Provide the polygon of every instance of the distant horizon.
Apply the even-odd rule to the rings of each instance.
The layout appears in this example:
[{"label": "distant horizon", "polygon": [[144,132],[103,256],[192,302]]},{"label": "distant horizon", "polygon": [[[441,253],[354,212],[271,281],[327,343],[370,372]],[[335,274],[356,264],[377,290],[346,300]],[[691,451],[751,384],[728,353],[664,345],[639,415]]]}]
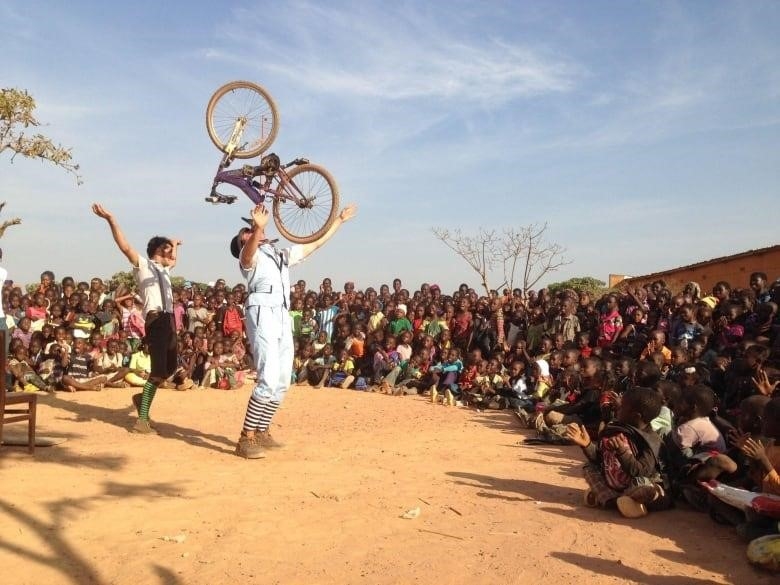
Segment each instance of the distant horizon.
[{"label": "distant horizon", "polygon": [[[308,286],[315,282],[318,287],[324,277],[331,278],[334,290],[341,290],[345,282],[354,282],[357,290],[364,290],[369,287],[377,289],[385,283],[392,288],[392,281],[397,277],[401,279],[404,288],[411,291],[418,290],[422,284],[438,284],[444,293],[457,290],[461,283],[465,283],[475,290],[482,291],[483,287],[479,284],[474,286],[468,278],[464,278],[449,287],[441,281],[433,280],[424,280],[410,287],[407,281],[401,276],[396,275],[385,279],[381,282],[362,285],[358,278],[347,279],[342,282],[336,280],[326,274],[319,279],[311,280],[296,274],[296,266],[291,268],[291,283],[301,279],[306,281]],[[627,280],[647,277],[686,268],[700,264],[755,252],[759,252],[777,247],[780,243],[753,249],[740,251],[720,256],[704,259],[690,263],[652,272],[627,275],[613,272],[609,273],[606,278],[588,274],[577,274],[563,278],[555,278],[543,279],[538,285],[528,289],[537,291],[552,284],[576,278],[592,277],[604,282],[605,286],[609,286],[609,277],[614,275],[623,277]],[[49,270],[55,274],[55,282],[60,283],[65,277],[71,277],[77,282],[88,282],[94,277],[100,278],[107,284],[115,274],[122,272],[131,272],[132,268],[128,264],[126,270],[115,270],[108,276],[102,276],[98,274],[92,274],[85,278],[77,277],[73,274],[60,273],[52,267],[42,268],[34,279],[20,286],[26,287],[40,282],[40,273]],[[243,283],[243,279],[237,277],[234,282],[228,277],[220,275],[208,280],[193,279],[182,273],[175,267],[171,272],[172,277],[177,277],[193,283],[210,286],[222,277],[231,288],[237,284]],[[9,280],[13,281],[15,285],[21,285],[9,269]],[[770,281],[780,277],[780,275],[769,275]],[[5,262],[0,260],[0,266],[7,268]],[[503,290],[507,286],[492,290]],[[515,284],[514,288],[523,288]],[[109,242],[113,246],[113,239]]]}]

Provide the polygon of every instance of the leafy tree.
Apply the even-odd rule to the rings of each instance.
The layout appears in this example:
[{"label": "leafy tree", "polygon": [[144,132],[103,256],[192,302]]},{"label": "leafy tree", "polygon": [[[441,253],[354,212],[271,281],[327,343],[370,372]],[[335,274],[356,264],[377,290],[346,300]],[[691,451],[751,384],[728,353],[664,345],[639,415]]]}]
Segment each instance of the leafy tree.
[{"label": "leafy tree", "polygon": [[574,290],[578,292],[587,292],[592,296],[600,296],[608,289],[605,282],[596,278],[588,276],[571,278],[565,281],[553,283],[547,287],[551,294],[555,294],[561,291],[568,289]]},{"label": "leafy tree", "polygon": [[78,184],[82,183],[79,172],[79,165],[72,161],[71,150],[53,142],[52,140],[40,133],[29,134],[29,130],[41,125],[34,113],[36,106],[35,100],[27,91],[13,88],[0,89],[0,155],[9,150],[12,154],[12,160],[17,155],[49,162],[66,170],[74,175]]},{"label": "leafy tree", "polygon": [[108,283],[111,290],[116,290],[120,289],[129,290],[134,290],[136,286],[135,278],[132,271],[121,271],[112,275]]}]

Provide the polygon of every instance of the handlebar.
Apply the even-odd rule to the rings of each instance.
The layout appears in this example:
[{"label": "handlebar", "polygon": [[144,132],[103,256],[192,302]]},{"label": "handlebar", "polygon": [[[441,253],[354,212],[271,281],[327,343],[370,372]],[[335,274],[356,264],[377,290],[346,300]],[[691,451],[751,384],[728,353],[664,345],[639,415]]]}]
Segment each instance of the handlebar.
[{"label": "handlebar", "polygon": [[283,168],[288,168],[292,166],[296,166],[305,164],[309,164],[309,160],[304,158],[297,158],[292,161],[284,165],[283,164]]}]

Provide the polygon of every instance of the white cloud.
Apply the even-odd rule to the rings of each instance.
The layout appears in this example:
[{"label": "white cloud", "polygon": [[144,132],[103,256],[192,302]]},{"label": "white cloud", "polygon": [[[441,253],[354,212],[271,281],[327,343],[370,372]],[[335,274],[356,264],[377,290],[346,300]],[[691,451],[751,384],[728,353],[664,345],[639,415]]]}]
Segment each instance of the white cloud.
[{"label": "white cloud", "polygon": [[573,90],[579,69],[565,59],[545,54],[533,47],[495,37],[482,38],[478,35],[460,33],[456,30],[441,30],[437,24],[439,18],[427,18],[423,12],[417,12],[414,19],[409,18],[403,5],[398,10],[373,10],[367,7],[324,8],[305,2],[297,2],[288,10],[269,14],[237,10],[233,18],[262,33],[250,39],[231,28],[224,28],[221,38],[230,40],[224,45],[204,49],[203,57],[231,62],[255,63],[256,67],[316,94],[337,94],[342,98],[372,98],[391,101],[420,99],[457,100],[463,103],[504,103],[523,97]]}]

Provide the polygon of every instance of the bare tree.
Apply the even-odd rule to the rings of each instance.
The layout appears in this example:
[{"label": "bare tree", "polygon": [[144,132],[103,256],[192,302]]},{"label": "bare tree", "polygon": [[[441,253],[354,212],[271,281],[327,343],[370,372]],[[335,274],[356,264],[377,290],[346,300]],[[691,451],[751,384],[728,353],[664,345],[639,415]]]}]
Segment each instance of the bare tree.
[{"label": "bare tree", "polygon": [[457,229],[451,231],[445,228],[433,228],[434,235],[469,264],[472,269],[479,274],[482,286],[489,296],[491,288],[490,283],[492,272],[500,266],[504,280],[497,288],[505,287],[514,288],[517,277],[524,291],[536,285],[543,277],[571,262],[564,257],[566,249],[559,244],[547,241],[545,236],[549,224],[545,223],[512,228],[505,228],[500,235],[494,230],[479,229],[476,235],[468,235]]},{"label": "bare tree", "polygon": [[564,256],[566,249],[558,243],[550,242],[545,237],[548,226],[546,222],[542,224],[533,224],[510,231],[504,239],[512,244],[504,248],[512,252],[509,256],[505,256],[504,265],[511,262],[511,278],[509,282],[509,287],[514,287],[515,266],[519,260],[523,262],[522,267],[522,287],[525,292],[534,286],[546,275],[557,270],[561,267],[570,263]]},{"label": "bare tree", "polygon": [[480,228],[475,236],[464,234],[461,229],[449,230],[445,228],[433,228],[433,235],[468,263],[471,268],[479,274],[482,286],[489,296],[491,288],[489,284],[490,272],[500,258],[500,239],[494,230],[487,230]]},{"label": "bare tree", "polygon": [[79,165],[72,162],[71,150],[58,144],[54,144],[51,139],[39,133],[28,135],[29,128],[40,127],[40,123],[33,113],[36,106],[34,98],[26,91],[12,88],[0,89],[0,155],[7,151],[13,152],[12,159],[18,155],[50,162],[66,170],[74,175],[78,184],[82,183],[79,172]]}]

